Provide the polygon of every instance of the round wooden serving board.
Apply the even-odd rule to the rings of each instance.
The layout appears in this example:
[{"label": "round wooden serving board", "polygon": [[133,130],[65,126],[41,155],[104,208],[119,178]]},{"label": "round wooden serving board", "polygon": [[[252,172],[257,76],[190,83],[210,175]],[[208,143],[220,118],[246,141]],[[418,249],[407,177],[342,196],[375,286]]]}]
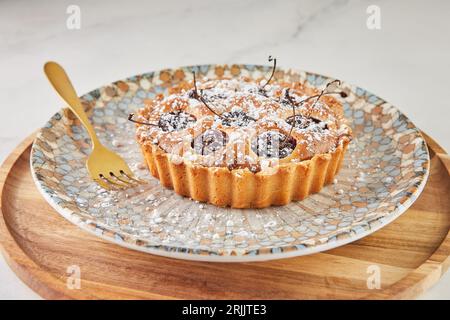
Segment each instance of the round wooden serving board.
[{"label": "round wooden serving board", "polygon": [[[325,252],[307,256],[264,262],[240,263],[219,263],[184,261],[156,256],[124,248],[91,235],[68,222],[50,207],[37,190],[30,174],[29,155],[33,137],[28,137],[5,161],[0,172],[1,215],[0,220],[0,240],[3,254],[11,267],[24,282],[44,298],[55,299],[292,299],[317,299],[412,298],[425,291],[437,281],[450,265],[450,196],[450,157],[430,138],[426,136],[431,156],[431,173],[424,191],[411,208],[392,223],[371,235],[350,244]],[[71,266],[79,266],[82,286],[78,289],[66,285],[71,283]],[[367,285],[377,278],[378,270],[381,287],[369,289]]]}]

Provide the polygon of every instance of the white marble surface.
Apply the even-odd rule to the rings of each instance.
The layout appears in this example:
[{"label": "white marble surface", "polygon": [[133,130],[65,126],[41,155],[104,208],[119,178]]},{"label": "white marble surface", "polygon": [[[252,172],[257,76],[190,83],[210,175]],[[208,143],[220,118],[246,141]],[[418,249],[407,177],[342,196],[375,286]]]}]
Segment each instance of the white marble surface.
[{"label": "white marble surface", "polygon": [[[20,141],[39,127],[63,105],[50,88],[42,72],[43,63],[48,60],[57,60],[66,67],[81,94],[101,85],[141,72],[181,65],[209,63],[264,63],[269,53],[278,57],[280,66],[309,70],[333,76],[361,86],[379,95],[399,107],[418,126],[435,138],[445,149],[450,150],[450,108],[447,97],[450,69],[450,43],[447,38],[450,31],[450,2],[446,0],[432,1],[358,1],[354,0],[298,1],[247,1],[241,0],[219,1],[110,1],[39,1],[1,0],[0,8],[0,161],[4,158]],[[34,299],[39,297],[22,283],[0,257],[0,299]],[[419,298],[450,299],[450,275],[448,272],[435,287]],[[81,8],[81,30],[68,30],[66,26],[66,8],[73,3]],[[381,30],[369,30],[366,26],[368,5],[378,5],[381,10]]]}]

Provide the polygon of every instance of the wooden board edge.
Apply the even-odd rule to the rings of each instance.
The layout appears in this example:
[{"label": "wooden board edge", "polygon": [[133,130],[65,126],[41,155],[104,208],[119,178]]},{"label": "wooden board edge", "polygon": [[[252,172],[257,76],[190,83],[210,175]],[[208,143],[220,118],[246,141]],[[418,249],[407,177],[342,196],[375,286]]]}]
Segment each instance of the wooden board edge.
[{"label": "wooden board edge", "polygon": [[[4,218],[2,206],[3,192],[5,183],[8,178],[10,171],[14,166],[16,162],[26,150],[30,147],[37,133],[33,133],[22,141],[9,155],[3,162],[0,167],[0,250],[6,262],[9,266],[20,279],[24,283],[40,296],[49,299],[59,299],[84,298],[81,296],[78,297],[64,294],[65,290],[64,286],[57,281],[52,275],[36,264],[33,260],[29,258],[15,240],[10,231]],[[14,252],[14,257],[10,254]]]},{"label": "wooden board edge", "polygon": [[[25,139],[13,150],[0,167],[0,250],[5,258],[6,262],[22,281],[34,291],[42,297],[48,299],[87,299],[90,297],[83,294],[81,290],[68,290],[59,279],[57,279],[38,265],[26,255],[14,239],[5,221],[2,210],[2,204],[3,190],[10,171],[20,157],[32,143],[37,133],[33,133]],[[389,287],[365,297],[367,299],[408,299],[416,297],[425,292],[435,284],[449,268],[450,264],[450,230],[437,249],[425,262],[402,279]],[[429,136],[422,132],[429,148],[433,151],[443,164],[450,176],[450,156]],[[9,253],[14,252],[14,259]]]},{"label": "wooden board edge", "polygon": [[[405,277],[384,290],[369,295],[364,298],[368,299],[412,299],[425,292],[435,285],[438,281],[448,270],[450,266],[450,229],[440,245],[426,261],[416,269],[412,271]],[[446,152],[435,140],[425,133],[421,132],[428,146],[439,159],[450,176],[450,157]]]}]

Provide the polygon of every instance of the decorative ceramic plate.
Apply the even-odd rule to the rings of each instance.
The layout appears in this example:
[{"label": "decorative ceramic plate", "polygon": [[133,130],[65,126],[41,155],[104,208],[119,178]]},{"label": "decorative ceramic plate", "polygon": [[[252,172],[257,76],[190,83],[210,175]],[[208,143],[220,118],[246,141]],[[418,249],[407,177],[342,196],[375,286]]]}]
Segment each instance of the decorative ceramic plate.
[{"label": "decorative ceramic plate", "polygon": [[[66,108],[55,114],[39,132],[32,148],[31,161],[32,172],[37,186],[49,203],[64,217],[80,227],[117,244],[149,253],[184,259],[212,261],[250,261],[274,259],[303,255],[330,249],[351,242],[369,234],[386,225],[402,214],[417,198],[424,186],[429,172],[429,157],[426,145],[418,129],[397,109],[385,101],[361,88],[344,83],[342,87],[349,97],[342,99],[346,116],[354,132],[354,138],[347,151],[343,166],[334,183],[302,201],[283,206],[260,209],[242,209],[220,208],[181,197],[170,190],[161,187],[158,180],[151,178],[134,137],[135,131],[134,124],[127,121],[128,114],[143,106],[144,100],[166,92],[168,87],[180,82],[191,80],[191,69],[210,78],[245,75],[255,78],[267,75],[272,67],[251,65],[204,65],[142,74],[99,88],[83,96],[82,101],[102,142],[123,156],[137,175],[148,180],[149,184],[124,191],[106,191],[91,180],[85,166],[86,157],[90,152],[90,144],[87,132]],[[278,69],[274,78],[289,81],[300,81],[320,89],[332,79],[308,72]]]}]

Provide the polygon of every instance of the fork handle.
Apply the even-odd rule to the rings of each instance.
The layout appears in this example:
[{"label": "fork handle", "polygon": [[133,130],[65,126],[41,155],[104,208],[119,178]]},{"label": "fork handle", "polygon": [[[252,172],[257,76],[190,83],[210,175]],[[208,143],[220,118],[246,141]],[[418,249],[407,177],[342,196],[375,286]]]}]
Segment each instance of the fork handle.
[{"label": "fork handle", "polygon": [[68,105],[70,109],[79,119],[86,129],[91,139],[93,144],[93,148],[101,146],[97,136],[85,112],[80,100],[77,95],[75,90],[70,80],[65,71],[58,63],[50,61],[44,65],[44,71],[48,79],[54,88],[60,96]]}]

